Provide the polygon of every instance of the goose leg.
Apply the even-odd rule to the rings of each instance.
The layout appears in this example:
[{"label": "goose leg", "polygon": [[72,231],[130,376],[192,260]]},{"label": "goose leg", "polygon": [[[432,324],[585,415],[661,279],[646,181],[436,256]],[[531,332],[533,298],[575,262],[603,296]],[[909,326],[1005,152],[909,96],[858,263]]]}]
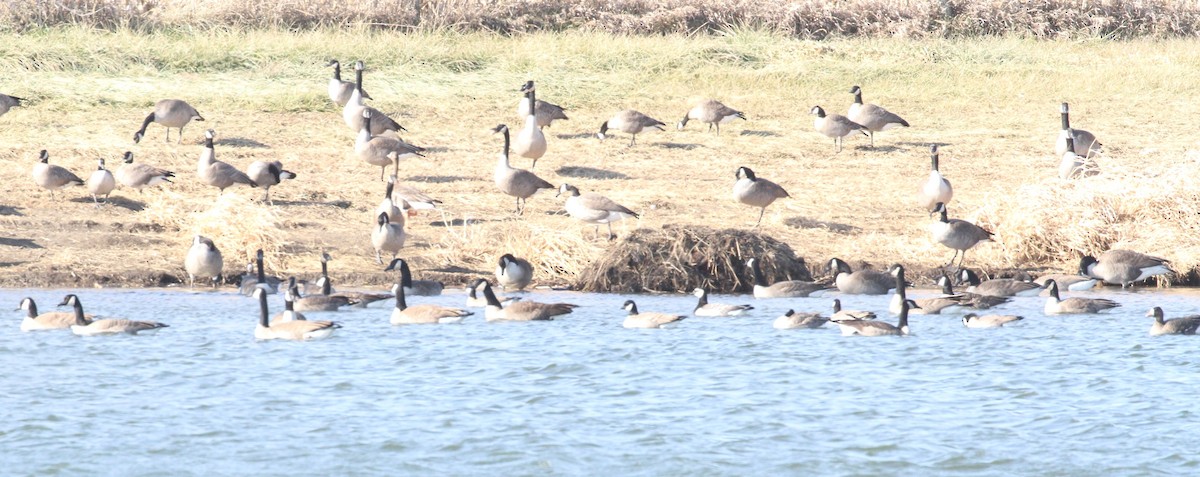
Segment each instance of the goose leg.
[{"label": "goose leg", "polygon": [[515,211],[517,215],[522,215],[523,209],[522,211],[521,202],[521,198],[517,196],[516,201],[516,209]]},{"label": "goose leg", "polygon": [[637,134],[633,134],[632,136],[631,134],[631,143],[630,141],[629,147],[633,147],[635,145],[636,135]]},{"label": "goose leg", "polygon": [[715,124],[716,131],[716,135],[720,136],[720,124],[719,122]]},{"label": "goose leg", "polygon": [[760,214],[756,223],[754,227],[755,228],[759,227],[760,224],[763,217],[765,213],[765,207],[761,207],[763,208],[760,208]]},{"label": "goose leg", "polygon": [[835,153],[837,152],[841,152],[842,148],[841,142],[841,138],[840,137],[836,137],[834,138],[835,146]]},{"label": "goose leg", "polygon": [[[616,236],[612,230],[611,222],[610,222],[606,224],[608,228],[608,237],[609,241],[615,240]],[[598,225],[597,228],[598,230]]]},{"label": "goose leg", "polygon": [[190,273],[188,273],[189,283],[189,288],[194,288],[194,276]]},{"label": "goose leg", "polygon": [[[183,127],[181,126],[179,129],[179,133],[177,137],[177,144],[181,144]],[[169,127],[168,130],[169,132]]]},{"label": "goose leg", "polygon": [[959,251],[955,250],[953,255],[950,261],[943,266],[943,268],[946,268],[954,264],[954,262],[958,255]]},{"label": "goose leg", "polygon": [[873,135],[873,131],[869,131],[870,143],[870,147],[873,148],[874,148]]},{"label": "goose leg", "polygon": [[377,261],[379,264],[383,264],[383,263],[379,249],[376,249],[376,253]]},{"label": "goose leg", "polygon": [[164,129],[166,129],[166,134],[165,143],[169,144],[169,129],[170,129],[169,127]]}]

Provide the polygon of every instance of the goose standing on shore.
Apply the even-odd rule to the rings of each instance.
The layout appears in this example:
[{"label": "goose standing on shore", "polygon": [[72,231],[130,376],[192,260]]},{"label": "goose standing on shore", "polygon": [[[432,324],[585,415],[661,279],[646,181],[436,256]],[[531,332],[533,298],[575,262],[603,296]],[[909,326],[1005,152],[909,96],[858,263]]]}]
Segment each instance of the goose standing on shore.
[{"label": "goose standing on shore", "polygon": [[833,139],[835,144],[836,152],[842,152],[844,137],[857,133],[869,136],[868,129],[864,126],[855,122],[840,114],[828,114],[819,106],[815,106],[810,110],[810,114],[816,116],[814,123],[814,129],[818,132]]},{"label": "goose standing on shore", "polygon": [[63,167],[48,163],[49,157],[47,149],[39,151],[39,162],[35,163],[32,172],[32,177],[37,185],[50,191],[52,200],[55,198],[54,191],[70,186],[84,185],[86,183],[75,174]]},{"label": "goose standing on shore", "polygon": [[1122,305],[1112,300],[1074,297],[1064,299],[1060,298],[1059,289],[1057,283],[1053,280],[1047,280],[1047,285],[1050,295],[1047,299],[1044,309],[1044,313],[1048,315],[1065,314],[1092,314],[1099,313]]},{"label": "goose standing on shore", "polygon": [[[355,88],[355,82],[342,81],[340,62],[332,58],[326,66],[333,67],[333,75],[329,81],[328,90],[330,99],[339,107],[343,107],[348,103]],[[361,93],[363,98],[372,99],[365,90]]]},{"label": "goose standing on shore", "polygon": [[205,121],[196,109],[184,101],[176,99],[165,99],[157,102],[154,109],[144,120],[140,129],[134,133],[134,142],[139,143],[144,136],[148,126],[153,122],[163,125],[166,129],[165,143],[169,143],[169,133],[171,128],[179,128],[179,133],[177,139],[177,144],[181,143],[183,128],[191,121]]},{"label": "goose standing on shore", "polygon": [[188,274],[190,287],[194,287],[195,278],[211,278],[213,289],[218,285],[223,268],[223,256],[211,239],[197,234],[185,258],[185,269]]},{"label": "goose standing on shore", "polygon": [[[554,120],[569,120],[561,106],[546,102],[540,99],[536,99],[534,103],[534,114],[539,128],[549,127]],[[524,97],[519,101],[517,112],[519,120],[524,121],[526,117],[530,115],[528,102]]]},{"label": "goose standing on shore", "polygon": [[735,199],[744,204],[760,208],[760,213],[754,227],[757,228],[761,223],[766,207],[772,204],[777,199],[790,197],[787,191],[777,184],[766,179],[758,178],[750,168],[741,165],[735,172],[736,181],[733,187],[733,194]]},{"label": "goose standing on shore", "polygon": [[26,100],[22,98],[4,94],[0,94],[0,116],[2,116],[8,112],[14,107],[22,106],[21,102]]},{"label": "goose standing on shore", "polygon": [[82,305],[78,297],[73,294],[67,294],[58,306],[73,306],[73,315],[74,321],[70,328],[73,334],[80,336],[96,336],[122,334],[136,335],[141,334],[152,334],[169,325],[152,321],[142,321],[123,319],[98,319],[89,321],[83,311]]},{"label": "goose standing on shore", "polygon": [[[1070,126],[1069,111],[1069,103],[1063,102],[1060,109],[1061,123],[1061,131],[1056,141],[1055,149],[1057,154],[1061,156],[1069,150],[1073,150],[1075,154],[1084,158],[1091,157],[1100,152],[1102,145],[1093,134],[1087,131],[1079,129],[1075,129]],[[1071,143],[1067,144],[1070,138]]]},{"label": "goose standing on shore", "polygon": [[376,214],[386,213],[392,223],[396,223],[403,227],[406,222],[406,211],[397,206],[394,198],[394,177],[389,177],[385,189],[385,196],[381,201],[375,210]]},{"label": "goose standing on shore", "polygon": [[215,132],[210,129],[205,132],[205,145],[197,164],[197,173],[202,182],[219,189],[219,196],[227,188],[237,184],[244,184],[254,188],[259,186],[246,174],[227,163],[215,159],[215,151],[213,143]]},{"label": "goose standing on shore", "polygon": [[343,119],[352,132],[358,132],[362,129],[367,117],[371,118],[369,131],[372,136],[378,136],[390,131],[398,135],[400,131],[407,131],[404,127],[385,114],[374,108],[364,105],[363,100],[365,93],[362,88],[364,65],[362,61],[357,61],[354,66],[355,72],[355,87],[349,99],[343,108]]},{"label": "goose standing on shore", "polygon": [[948,204],[953,196],[953,190],[949,181],[940,173],[939,166],[939,158],[938,145],[935,144],[931,146],[931,169],[929,177],[923,185],[921,191],[922,202],[927,211],[934,212],[938,203]]},{"label": "goose standing on shore", "polygon": [[531,282],[533,277],[533,267],[530,262],[522,258],[518,258],[508,252],[499,258],[498,265],[495,274],[499,286],[503,287],[506,291],[515,290],[522,290],[528,286]]},{"label": "goose standing on shore", "polygon": [[265,189],[263,200],[273,205],[269,195],[269,191],[272,186],[280,184],[284,180],[296,179],[297,175],[293,172],[284,169],[281,161],[255,161],[250,164],[247,169],[247,175],[252,182]]},{"label": "goose standing on shore", "polygon": [[806,297],[829,290],[831,287],[818,283],[796,280],[784,280],[768,285],[766,281],[756,258],[750,258],[745,264],[751,269],[754,281],[753,292],[754,297],[759,299],[772,298],[783,298]]},{"label": "goose standing on shore", "polygon": [[934,213],[940,214],[939,219],[931,224],[930,230],[933,240],[955,251],[951,259],[945,266],[951,266],[961,251],[962,256],[957,267],[961,268],[965,258],[966,251],[983,242],[990,242],[993,234],[979,226],[961,219],[948,219],[948,213],[944,203],[935,204]]},{"label": "goose standing on shore", "polygon": [[886,295],[896,288],[893,276],[886,272],[868,269],[853,271],[848,263],[837,258],[832,258],[829,264],[830,273],[834,276],[834,282],[840,292],[847,294],[876,295]]},{"label": "goose standing on shore", "polygon": [[1175,273],[1169,267],[1168,260],[1120,248],[1103,252],[1098,258],[1088,255],[1082,257],[1080,263],[1080,271],[1088,276],[1112,284],[1120,284],[1123,289],[1130,287],[1133,283],[1143,281],[1155,276]]},{"label": "goose standing on shore", "polygon": [[1062,158],[1059,167],[1059,175],[1060,179],[1067,180],[1090,177],[1099,174],[1100,170],[1095,161],[1091,158],[1078,155],[1074,150],[1074,140],[1069,134],[1066,138],[1067,150],[1061,154]]},{"label": "goose standing on shore", "polygon": [[623,322],[623,327],[633,329],[657,329],[669,324],[684,320],[686,316],[680,315],[646,312],[647,313],[639,312],[636,304],[633,300],[626,300],[623,305],[622,308],[628,312]]},{"label": "goose standing on shore", "polygon": [[683,130],[689,120],[696,120],[708,124],[708,130],[712,131],[715,125],[717,136],[720,132],[720,124],[737,119],[747,120],[746,116],[740,111],[735,110],[725,105],[719,101],[711,99],[704,99],[687,112],[683,118],[677,125],[677,130]]},{"label": "goose standing on shore", "polygon": [[565,193],[568,195],[564,208],[571,217],[586,223],[595,225],[596,235],[599,235],[598,230],[599,224],[606,224],[608,231],[608,239],[612,240],[616,238],[611,226],[612,222],[625,219],[630,217],[641,218],[638,214],[608,198],[592,192],[581,194],[578,188],[572,185],[564,183],[560,186],[557,197]]},{"label": "goose standing on shore", "polygon": [[404,246],[407,236],[403,225],[391,222],[387,213],[380,213],[377,218],[377,225],[373,228],[371,239],[376,252],[378,264],[383,264],[382,253],[387,252],[391,254],[391,258],[395,259],[397,254]]},{"label": "goose standing on shore", "polygon": [[666,124],[635,110],[628,109],[619,112],[602,124],[597,137],[602,141],[607,138],[609,129],[617,130],[631,135],[630,147],[635,146],[636,135],[648,129],[657,129],[661,131],[665,130]]},{"label": "goose standing on shore", "polygon": [[698,302],[693,311],[694,315],[700,317],[725,317],[740,316],[755,308],[749,304],[735,305],[713,303],[709,303],[708,298],[708,292],[703,288],[695,288],[692,294],[698,298]]},{"label": "goose standing on shore", "polygon": [[[78,322],[73,312],[49,312],[39,314],[37,306],[34,300],[30,296],[22,299],[19,308],[27,313],[20,326],[20,330],[24,332],[63,329],[67,329]],[[84,314],[84,323],[90,323],[95,317],[91,314]]]},{"label": "goose standing on shore", "polygon": [[122,186],[136,189],[140,191],[142,187],[157,185],[164,182],[171,183],[171,178],[176,177],[173,172],[158,168],[142,163],[134,163],[133,158],[133,153],[130,151],[125,151],[123,158],[123,164],[119,167],[115,173],[115,178]]},{"label": "goose standing on shore", "polygon": [[536,163],[545,153],[547,149],[547,144],[545,136],[539,126],[535,112],[536,90],[533,81],[527,81],[520,90],[524,95],[529,112],[524,118],[524,126],[518,133],[512,146],[513,152],[520,156],[532,159],[531,169],[536,168]]},{"label": "goose standing on shore", "polygon": [[577,305],[565,303],[544,303],[529,301],[517,301],[504,306],[497,298],[489,283],[484,281],[482,291],[487,303],[485,310],[485,320],[489,322],[496,321],[543,321],[552,320],[557,316],[572,313]]},{"label": "goose standing on shore", "polygon": [[527,170],[511,167],[509,159],[509,152],[511,143],[509,130],[506,125],[501,124],[493,129],[493,133],[502,133],[504,139],[503,148],[494,171],[494,182],[499,189],[506,194],[516,198],[516,215],[522,215],[524,211],[526,200],[540,190],[545,189],[555,189],[554,185],[544,180]]},{"label": "goose standing on shore", "polygon": [[98,196],[104,196],[107,204],[110,193],[115,189],[116,183],[113,174],[105,168],[105,160],[102,158],[98,160],[98,169],[92,173],[87,182],[87,185],[96,206],[99,206]]},{"label": "goose standing on shore", "polygon": [[372,135],[373,122],[372,118],[375,113],[369,108],[363,108],[362,113],[362,124],[356,137],[354,149],[357,156],[368,164],[381,167],[380,181],[384,179],[387,166],[394,164],[396,176],[398,176],[399,161],[414,157],[424,157],[422,153],[425,149],[408,143],[396,137],[376,135]]},{"label": "goose standing on shore", "polygon": [[336,329],[342,328],[339,323],[330,321],[314,321],[304,320],[282,321],[271,324],[266,293],[262,290],[255,290],[254,297],[258,299],[260,311],[259,320],[254,332],[255,339],[262,340],[272,340],[277,339],[303,341],[329,338]]},{"label": "goose standing on shore", "polygon": [[1195,335],[1200,327],[1200,315],[1193,315],[1165,320],[1163,310],[1159,307],[1154,307],[1146,313],[1146,317],[1154,317],[1154,322],[1151,327],[1150,332],[1150,336],[1171,335]]},{"label": "goose standing on shore", "polygon": [[870,140],[871,147],[874,147],[873,138],[874,132],[884,131],[898,127],[909,127],[909,123],[899,116],[881,107],[871,103],[863,103],[861,87],[854,85],[849,92],[854,95],[854,100],[850,107],[846,116],[849,120],[866,127]]}]

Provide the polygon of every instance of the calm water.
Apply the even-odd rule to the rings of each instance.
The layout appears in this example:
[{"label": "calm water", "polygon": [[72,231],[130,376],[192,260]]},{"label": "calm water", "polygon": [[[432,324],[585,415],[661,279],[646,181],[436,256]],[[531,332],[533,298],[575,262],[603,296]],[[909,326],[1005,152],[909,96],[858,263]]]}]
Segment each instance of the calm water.
[{"label": "calm water", "polygon": [[[1112,315],[1072,317],[1041,317],[1042,298],[1021,298],[1001,309],[1028,318],[1005,329],[969,330],[952,316],[913,317],[913,337],[841,337],[833,325],[817,330],[774,331],[770,322],[788,308],[825,312],[831,299],[758,300],[714,295],[712,302],[752,302],[758,313],[741,318],[692,318],[667,331],[621,329],[623,296],[538,292],[531,299],[577,302],[582,308],[556,322],[487,324],[479,313],[460,325],[389,326],[390,303],[366,310],[309,314],[310,318],[337,319],[345,325],[332,339],[316,342],[257,342],[251,338],[258,311],[255,300],[230,293],[194,293],[166,290],[0,290],[0,304],[13,308],[28,294],[47,312],[68,292],[78,292],[88,313],[164,321],[173,326],[154,336],[79,338],[67,332],[21,333],[19,311],[0,330],[0,473],[7,475],[271,475],[418,474],[845,475],[1200,475],[1197,386],[1200,382],[1200,337],[1149,337],[1146,310],[1160,304],[1171,315],[1200,312],[1200,296],[1193,292],[1104,293],[1125,305]],[[691,312],[694,297],[637,297],[642,311]],[[886,297],[842,297],[847,307],[885,310]],[[437,298],[410,298],[410,302],[462,306],[464,294],[456,292]],[[272,297],[272,312],[281,309],[282,297]]]}]

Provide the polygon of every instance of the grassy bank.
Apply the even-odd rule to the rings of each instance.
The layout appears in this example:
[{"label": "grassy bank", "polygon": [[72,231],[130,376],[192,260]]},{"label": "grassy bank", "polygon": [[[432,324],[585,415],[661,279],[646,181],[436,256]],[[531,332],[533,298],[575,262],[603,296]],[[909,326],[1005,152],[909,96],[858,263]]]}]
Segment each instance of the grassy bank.
[{"label": "grassy bank", "polygon": [[[258,245],[269,249],[268,267],[288,274],[313,271],[319,250],[332,250],[334,272],[360,282],[381,281],[368,240],[373,209],[384,192],[376,170],[351,157],[353,136],[325,95],[328,58],[366,60],[373,103],[413,131],[405,139],[432,149],[427,160],[406,162],[400,176],[442,200],[452,226],[441,226],[440,214],[423,214],[410,220],[408,255],[422,274],[430,270],[490,272],[495,257],[507,250],[535,260],[542,283],[567,283],[608,244],[590,240],[591,230],[560,214],[562,201],[544,192],[532,198],[525,218],[511,215],[512,199],[496,191],[490,177],[501,142],[487,130],[500,122],[516,126],[517,89],[526,79],[538,79],[540,98],[565,106],[571,119],[546,129],[550,149],[535,171],[545,179],[604,194],[644,215],[614,228],[619,231],[673,224],[749,227],[756,212],[730,199],[735,168],[743,164],[786,187],[794,196],[769,208],[761,231],[786,242],[814,265],[831,258],[932,267],[949,258],[948,250],[929,241],[927,215],[916,206],[915,193],[928,173],[928,144],[942,143],[942,171],[956,187],[951,215],[979,221],[996,232],[999,242],[972,251],[967,262],[991,270],[1024,267],[1071,270],[1080,254],[1120,246],[1168,257],[1183,271],[1200,265],[1200,249],[1186,236],[1199,226],[1191,180],[1197,171],[1194,136],[1200,54],[1189,40],[1041,41],[1016,38],[804,41],[747,29],[720,36],[626,36],[581,32],[505,36],[440,32],[402,34],[366,29],[309,32],[201,30],[186,33],[54,29],[0,36],[0,91],[30,99],[30,104],[0,118],[0,177],[11,188],[2,201],[4,286],[90,284],[96,280],[140,284],[182,274],[182,258],[194,232],[213,235],[234,272]],[[94,209],[82,188],[54,201],[27,176],[42,148],[50,150],[52,161],[87,177],[99,156],[115,165],[122,151],[180,174],[178,184],[142,193],[118,190],[119,206]],[[255,159],[279,159],[300,178],[273,189],[276,206],[259,205],[257,190],[233,189],[218,201],[214,189],[192,183],[204,127],[217,130],[217,157],[242,168]],[[727,125],[719,138],[692,124],[685,130],[647,133],[630,149],[623,134],[601,144],[592,135],[613,112],[632,107],[673,125],[695,97],[716,97],[745,112],[751,120]],[[863,139],[849,139],[847,150],[834,155],[831,141],[812,131],[811,105],[844,112],[854,83],[863,86],[865,98],[903,115],[914,127],[878,134],[874,150]],[[1059,182],[1053,149],[1060,101],[1071,101],[1075,126],[1095,132],[1105,144],[1101,176],[1074,185]],[[185,98],[208,119],[187,127],[182,145],[162,144],[162,128],[154,125],[140,146],[130,139],[155,100]]]}]

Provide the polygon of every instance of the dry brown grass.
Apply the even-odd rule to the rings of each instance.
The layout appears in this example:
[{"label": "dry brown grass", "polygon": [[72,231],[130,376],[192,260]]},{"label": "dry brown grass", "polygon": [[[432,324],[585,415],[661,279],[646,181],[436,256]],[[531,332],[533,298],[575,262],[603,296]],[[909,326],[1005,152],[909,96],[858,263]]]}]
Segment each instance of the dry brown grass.
[{"label": "dry brown grass", "polygon": [[105,28],[273,28],[304,29],[368,25],[381,28],[496,32],[506,34],[581,29],[619,34],[690,34],[698,31],[721,32],[734,28],[756,28],[805,39],[836,37],[900,37],[1014,35],[1042,38],[1112,38],[1194,36],[1200,31],[1200,7],[1194,2],[1163,0],[1110,0],[1099,2],[1056,0],[845,0],[835,2],[820,0],[376,0],[368,2],[274,0],[266,1],[234,0],[4,0],[0,2],[0,22],[18,30],[59,25],[76,25]]}]

